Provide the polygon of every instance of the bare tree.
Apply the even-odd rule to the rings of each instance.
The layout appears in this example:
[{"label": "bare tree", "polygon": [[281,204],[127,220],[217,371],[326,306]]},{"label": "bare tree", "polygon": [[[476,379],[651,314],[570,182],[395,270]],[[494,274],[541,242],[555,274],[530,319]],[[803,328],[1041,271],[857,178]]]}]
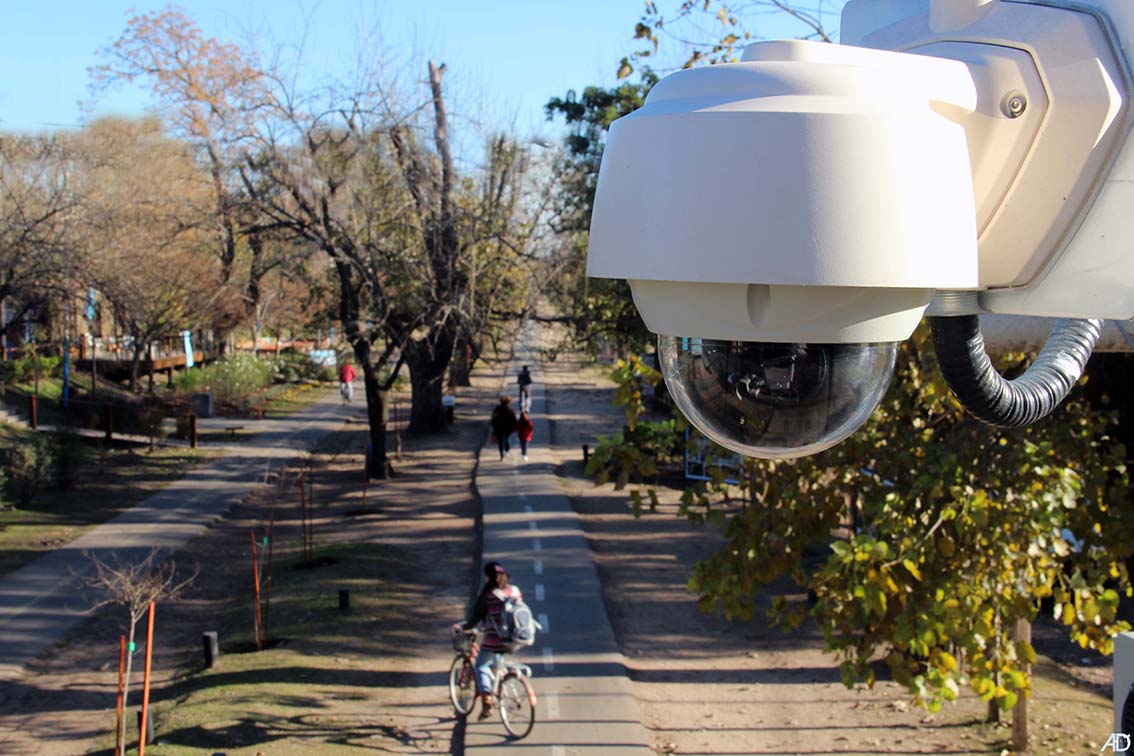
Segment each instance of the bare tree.
[{"label": "bare tree", "polygon": [[30,310],[43,307],[46,301],[69,293],[84,264],[69,241],[76,199],[73,192],[66,146],[53,135],[0,135],[0,300],[13,307],[12,317],[19,320]]},{"label": "bare tree", "polygon": [[[161,549],[154,548],[145,558],[135,562],[107,562],[92,554],[86,554],[93,566],[94,575],[84,580],[84,585],[99,592],[99,598],[93,603],[92,611],[111,605],[124,607],[127,613],[127,634],[128,650],[126,661],[123,705],[124,709],[128,696],[137,623],[144,617],[151,602],[175,599],[196,580],[198,569],[189,578],[179,579],[174,562],[170,560],[161,561]],[[125,719],[118,723],[117,756],[125,756]]]},{"label": "bare tree", "polygon": [[81,202],[75,245],[85,250],[93,283],[112,305],[116,321],[130,336],[131,361],[130,388],[136,389],[140,363],[154,340],[175,335],[178,331],[205,326],[217,310],[225,307],[222,264],[207,251],[216,238],[207,173],[201,171],[184,143],[165,136],[158,120],[102,119],[74,136],[74,185]]}]

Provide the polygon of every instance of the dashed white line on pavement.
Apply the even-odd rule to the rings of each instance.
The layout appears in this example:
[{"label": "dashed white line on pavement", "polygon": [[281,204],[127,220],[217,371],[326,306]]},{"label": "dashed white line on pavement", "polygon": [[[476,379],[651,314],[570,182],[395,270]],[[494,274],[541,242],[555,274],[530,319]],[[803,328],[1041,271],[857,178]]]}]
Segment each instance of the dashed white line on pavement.
[{"label": "dashed white line on pavement", "polygon": [[534,511],[532,506],[529,504],[525,504],[524,506],[525,512],[530,513]]},{"label": "dashed white line on pavement", "polygon": [[545,600],[545,590],[543,584],[537,583],[535,586],[536,599],[539,601]]},{"label": "dashed white line on pavement", "polygon": [[550,632],[550,625],[548,615],[545,613],[538,613],[537,620],[541,626],[544,632]]},{"label": "dashed white line on pavement", "polygon": [[536,575],[543,575],[543,565],[542,560],[536,559],[534,562],[534,571]]},{"label": "dashed white line on pavement", "polygon": [[549,693],[544,696],[547,710],[548,718],[554,720],[560,718],[559,699],[557,693]]},{"label": "dashed white line on pavement", "polygon": [[550,647],[543,647],[542,652],[544,670],[548,672],[554,671],[553,649]]},{"label": "dashed white line on pavement", "polygon": [[534,521],[529,521],[528,526],[529,524],[529,529],[534,531],[538,529],[538,524]]},{"label": "dashed white line on pavement", "polygon": [[533,551],[541,551],[542,547],[541,540],[539,539],[533,539]]},{"label": "dashed white line on pavement", "polygon": [[551,749],[551,756],[566,756],[566,752],[564,746],[560,745],[553,745]]}]

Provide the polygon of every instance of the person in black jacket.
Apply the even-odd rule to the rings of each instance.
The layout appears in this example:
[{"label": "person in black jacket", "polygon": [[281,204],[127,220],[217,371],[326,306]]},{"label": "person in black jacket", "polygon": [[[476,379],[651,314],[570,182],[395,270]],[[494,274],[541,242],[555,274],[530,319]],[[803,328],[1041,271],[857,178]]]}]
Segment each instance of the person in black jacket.
[{"label": "person in black jacket", "polygon": [[511,406],[512,400],[508,395],[500,396],[500,402],[494,410],[490,421],[493,432],[496,436],[501,460],[503,460],[510,450],[509,437],[515,431],[517,420],[515,412]]}]

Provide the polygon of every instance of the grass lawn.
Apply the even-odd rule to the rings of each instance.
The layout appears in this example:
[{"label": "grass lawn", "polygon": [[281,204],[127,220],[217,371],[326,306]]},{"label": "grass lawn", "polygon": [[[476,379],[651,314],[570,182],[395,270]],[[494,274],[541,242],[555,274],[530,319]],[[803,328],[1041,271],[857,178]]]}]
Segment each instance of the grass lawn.
[{"label": "grass lawn", "polygon": [[[398,615],[398,597],[389,593],[390,552],[373,544],[361,543],[316,549],[315,558],[334,563],[299,570],[295,558],[275,563],[267,638],[275,646],[261,652],[233,653],[234,647],[246,652],[254,646],[250,613],[243,605],[229,615],[240,623],[220,628],[222,654],[216,668],[188,670],[152,705],[158,742],[145,750],[155,756],[210,755],[221,751],[231,756],[261,753],[283,756],[316,753],[374,753],[358,744],[368,733],[334,716],[320,715],[331,701],[356,703],[363,711],[367,710],[367,685],[373,680],[375,659],[384,649],[380,633]],[[347,613],[338,609],[338,589],[351,590],[351,608]],[[102,739],[98,753],[112,753],[114,739],[111,734]],[[341,742],[330,746],[324,737],[338,732]],[[140,703],[136,689],[131,696],[133,706]],[[316,747],[302,735],[318,739]]]},{"label": "grass lawn", "polygon": [[304,384],[284,384],[276,386],[264,394],[265,400],[264,407],[265,413],[272,417],[288,416],[307,408],[332,388],[333,384]]},{"label": "grass lawn", "polygon": [[[15,570],[46,552],[56,549],[81,535],[88,529],[109,519],[179,478],[191,467],[216,458],[217,451],[205,449],[157,448],[153,450],[104,445],[98,442],[83,442],[76,478],[78,482],[72,491],[63,491],[53,488],[36,493],[29,504],[21,505],[5,495],[5,507],[0,507],[0,575]],[[0,447],[25,442],[32,432],[0,424]]]}]

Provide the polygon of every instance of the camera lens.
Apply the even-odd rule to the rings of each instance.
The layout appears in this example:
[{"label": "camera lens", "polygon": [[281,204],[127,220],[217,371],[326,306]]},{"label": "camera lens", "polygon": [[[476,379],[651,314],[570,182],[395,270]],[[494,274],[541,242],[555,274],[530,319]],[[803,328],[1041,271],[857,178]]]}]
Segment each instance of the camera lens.
[{"label": "camera lens", "polygon": [[659,336],[659,351],[663,375],[679,409],[694,426],[716,443],[746,456],[774,459],[794,458],[813,454],[835,445],[859,428],[869,417],[885,393],[893,373],[897,350],[897,342],[866,344],[798,344],[729,341]]}]

